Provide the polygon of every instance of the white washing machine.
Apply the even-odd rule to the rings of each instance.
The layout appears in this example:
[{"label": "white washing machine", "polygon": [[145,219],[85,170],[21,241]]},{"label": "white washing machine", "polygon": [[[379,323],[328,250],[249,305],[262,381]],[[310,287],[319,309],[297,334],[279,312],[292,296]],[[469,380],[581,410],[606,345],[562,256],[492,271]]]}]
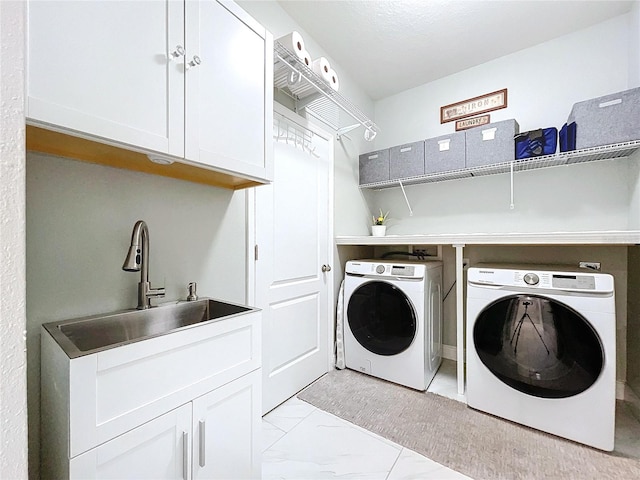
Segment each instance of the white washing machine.
[{"label": "white washing machine", "polygon": [[468,269],[467,296],[467,401],[470,407],[540,430],[608,451],[614,449],[616,367],[616,330],[614,278],[610,275],[553,266],[482,266]]},{"label": "white washing machine", "polygon": [[442,263],[438,261],[423,262],[372,260],[347,261],[344,289],[344,351],[346,367],[421,391],[426,390],[441,363],[442,349]]}]

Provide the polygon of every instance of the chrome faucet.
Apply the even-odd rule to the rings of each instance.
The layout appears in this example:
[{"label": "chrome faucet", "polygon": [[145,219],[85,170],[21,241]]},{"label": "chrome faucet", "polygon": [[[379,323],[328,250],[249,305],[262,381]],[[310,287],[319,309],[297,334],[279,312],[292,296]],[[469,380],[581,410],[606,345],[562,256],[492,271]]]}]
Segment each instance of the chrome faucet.
[{"label": "chrome faucet", "polygon": [[138,302],[137,309],[146,309],[151,308],[151,297],[164,297],[165,293],[165,288],[151,288],[148,276],[149,244],[149,233],[147,225],[144,221],[138,220],[134,226],[132,234],[131,243],[128,253],[122,268],[126,271],[133,272],[141,271],[141,278],[138,284]]}]

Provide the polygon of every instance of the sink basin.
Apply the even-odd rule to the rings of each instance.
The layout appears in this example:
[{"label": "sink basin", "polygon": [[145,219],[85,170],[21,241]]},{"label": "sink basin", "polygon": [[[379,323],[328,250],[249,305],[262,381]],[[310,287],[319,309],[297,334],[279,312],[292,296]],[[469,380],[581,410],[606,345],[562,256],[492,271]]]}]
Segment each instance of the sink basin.
[{"label": "sink basin", "polygon": [[172,332],[176,330],[256,310],[249,307],[206,298],[195,301],[167,304],[145,310],[129,310],[107,314],[49,323],[43,325],[67,354],[69,359]]}]

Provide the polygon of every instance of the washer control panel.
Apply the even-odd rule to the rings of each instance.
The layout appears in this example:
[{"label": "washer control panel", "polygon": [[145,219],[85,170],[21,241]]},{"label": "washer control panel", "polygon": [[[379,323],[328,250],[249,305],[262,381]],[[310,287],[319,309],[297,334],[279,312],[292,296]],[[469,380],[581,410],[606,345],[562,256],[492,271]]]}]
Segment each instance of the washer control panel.
[{"label": "washer control panel", "polygon": [[613,292],[613,277],[607,274],[574,272],[553,270],[540,270],[533,268],[528,269],[522,268],[507,268],[478,266],[468,269],[468,282],[472,284],[517,287],[540,289],[552,289],[574,291],[584,291]]}]

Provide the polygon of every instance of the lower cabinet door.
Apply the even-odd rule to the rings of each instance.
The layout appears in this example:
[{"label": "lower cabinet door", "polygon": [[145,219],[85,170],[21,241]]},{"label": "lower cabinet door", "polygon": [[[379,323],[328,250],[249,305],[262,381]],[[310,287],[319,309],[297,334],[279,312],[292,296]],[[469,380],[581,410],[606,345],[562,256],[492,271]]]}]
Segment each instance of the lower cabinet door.
[{"label": "lower cabinet door", "polygon": [[70,460],[70,478],[87,480],[92,479],[134,479],[138,480],[155,479],[187,479],[191,477],[190,459],[191,455],[191,431],[192,407],[189,403],[140,426]]},{"label": "lower cabinet door", "polygon": [[261,370],[258,369],[193,401],[193,479],[248,479],[261,477]]}]

